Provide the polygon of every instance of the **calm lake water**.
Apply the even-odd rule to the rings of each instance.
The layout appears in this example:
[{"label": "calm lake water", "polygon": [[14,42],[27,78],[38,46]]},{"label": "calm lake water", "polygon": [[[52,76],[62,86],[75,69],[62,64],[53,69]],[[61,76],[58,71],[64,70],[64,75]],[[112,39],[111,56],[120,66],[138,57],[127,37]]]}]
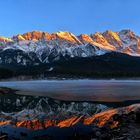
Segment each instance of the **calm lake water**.
[{"label": "calm lake water", "polygon": [[21,90],[16,93],[20,94],[33,95],[46,96],[58,99],[66,100],[81,101],[100,101],[111,102],[116,101],[135,100],[140,100],[140,80],[90,80],[84,79],[86,80],[43,80],[23,81],[18,81],[0,82],[0,87],[7,87],[16,89]]}]

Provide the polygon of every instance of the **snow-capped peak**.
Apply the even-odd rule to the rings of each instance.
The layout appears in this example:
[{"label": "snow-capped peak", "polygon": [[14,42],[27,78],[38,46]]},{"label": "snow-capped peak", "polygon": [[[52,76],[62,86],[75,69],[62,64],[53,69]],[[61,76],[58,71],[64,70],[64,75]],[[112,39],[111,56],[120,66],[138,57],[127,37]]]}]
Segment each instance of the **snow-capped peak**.
[{"label": "snow-capped peak", "polygon": [[140,56],[140,37],[136,35],[135,34],[135,33],[129,30],[123,30],[119,32],[114,32],[110,30],[107,31],[102,33],[98,32],[94,34],[89,35],[87,34],[82,34],[78,36],[77,36],[70,32],[67,32],[61,31],[50,34],[47,32],[36,31],[28,32],[23,34],[19,34],[10,38],[0,37],[0,48],[1,52],[0,63],[16,63],[24,65],[30,64],[47,63],[58,60],[62,57],[60,56],[66,57],[64,56],[73,57],[89,57],[97,55],[101,55],[111,51],[119,52],[129,54],[129,55]]}]

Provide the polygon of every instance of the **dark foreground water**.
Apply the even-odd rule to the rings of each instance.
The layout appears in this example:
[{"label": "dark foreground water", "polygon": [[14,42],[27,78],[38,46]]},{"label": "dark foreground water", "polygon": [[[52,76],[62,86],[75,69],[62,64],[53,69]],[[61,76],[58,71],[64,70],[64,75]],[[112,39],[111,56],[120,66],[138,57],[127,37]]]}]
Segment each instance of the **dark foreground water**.
[{"label": "dark foreground water", "polygon": [[33,95],[46,96],[54,98],[63,100],[82,101],[95,101],[114,102],[118,101],[135,100],[140,100],[140,80],[90,80],[84,79],[86,80],[44,80],[24,81],[18,81],[0,82],[0,87],[7,87],[16,89],[20,90],[16,93],[20,94]]}]

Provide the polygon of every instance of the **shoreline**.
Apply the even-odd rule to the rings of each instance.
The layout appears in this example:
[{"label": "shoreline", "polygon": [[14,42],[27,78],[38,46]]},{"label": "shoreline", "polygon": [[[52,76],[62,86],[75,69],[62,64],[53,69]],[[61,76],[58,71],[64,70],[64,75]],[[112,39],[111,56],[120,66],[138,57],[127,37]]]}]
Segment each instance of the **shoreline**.
[{"label": "shoreline", "polygon": [[98,81],[103,80],[117,80],[115,81],[120,80],[125,80],[123,81],[128,80],[140,80],[140,77],[130,77],[132,76],[128,77],[106,77],[108,78],[104,77],[93,77],[89,76],[91,77],[85,76],[79,76],[81,77],[75,76],[64,76],[66,75],[62,76],[57,76],[59,75],[53,76],[48,76],[44,77],[38,76],[34,77],[36,76],[27,76],[21,75],[21,76],[6,78],[0,78],[0,82],[13,81],[30,81],[35,80],[33,81],[44,80],[100,80]]}]

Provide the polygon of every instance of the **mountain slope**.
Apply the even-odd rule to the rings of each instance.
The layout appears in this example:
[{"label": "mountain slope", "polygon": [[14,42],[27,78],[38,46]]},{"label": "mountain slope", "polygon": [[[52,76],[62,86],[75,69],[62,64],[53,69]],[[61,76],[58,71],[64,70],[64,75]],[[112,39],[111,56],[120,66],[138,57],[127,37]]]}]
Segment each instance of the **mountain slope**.
[{"label": "mountain slope", "polygon": [[[5,55],[5,58],[1,57],[0,58],[0,63],[14,63],[16,58],[16,63],[19,64],[23,65],[27,65],[29,58],[33,61],[35,61],[34,60],[30,53],[34,54],[35,58],[41,63],[48,63],[50,62],[49,58],[51,58],[51,61],[56,61],[60,59],[60,55],[61,56],[67,57],[65,56],[74,57],[88,57],[105,54],[107,52],[114,51],[128,54],[136,56],[140,56],[140,46],[139,48],[140,37],[134,34],[132,31],[128,30],[123,30],[119,32],[117,32],[107,31],[103,33],[99,33],[99,32],[90,35],[84,34],[77,36],[69,32],[55,32],[51,34],[50,34],[46,32],[35,31],[22,34],[23,35],[18,35],[11,38],[7,38],[1,37],[0,40],[0,45],[1,55]],[[14,58],[7,58],[5,51],[13,51],[11,50],[17,51],[21,51],[29,57],[25,59],[21,54],[17,55],[16,54]],[[20,62],[23,61],[25,62]]]},{"label": "mountain slope", "polygon": [[121,75],[132,76],[139,76],[140,74],[139,62],[140,57],[140,37],[133,32],[129,30],[123,30],[119,32],[114,32],[109,30],[103,33],[97,32],[94,34],[89,35],[87,34],[82,34],[77,36],[69,32],[55,32],[51,34],[45,32],[35,31],[17,35],[10,38],[0,37],[0,77],[7,77],[12,76],[19,75],[48,74],[69,74],[91,76],[96,76],[108,75],[111,77],[112,75],[117,76]]}]

